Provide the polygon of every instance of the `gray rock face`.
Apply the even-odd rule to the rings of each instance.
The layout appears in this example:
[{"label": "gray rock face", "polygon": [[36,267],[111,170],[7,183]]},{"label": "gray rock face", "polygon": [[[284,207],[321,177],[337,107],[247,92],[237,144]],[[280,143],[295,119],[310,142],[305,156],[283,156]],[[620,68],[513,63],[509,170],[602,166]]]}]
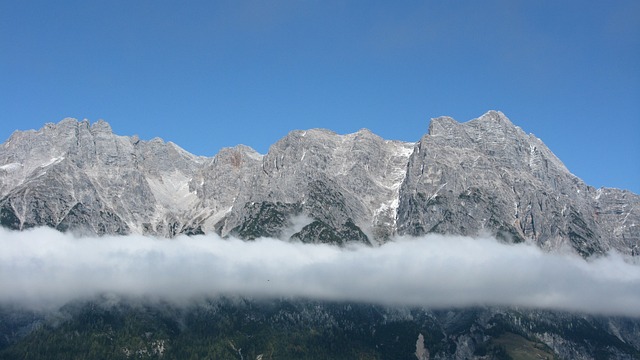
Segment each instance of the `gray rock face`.
[{"label": "gray rock face", "polygon": [[37,131],[15,132],[0,148],[0,223],[15,230],[44,225],[62,230],[94,234],[119,234],[136,233],[170,237],[181,233],[192,234],[216,232],[224,236],[232,234],[248,239],[266,236],[342,244],[352,241],[378,244],[395,235],[420,235],[431,232],[470,235],[489,232],[507,241],[531,241],[546,249],[573,248],[584,256],[615,249],[626,254],[638,255],[640,238],[640,196],[627,191],[614,189],[593,189],[571,174],[540,140],[516,127],[501,113],[493,111],[464,124],[447,117],[433,119],[426,134],[416,143],[385,140],[364,129],[344,136],[320,129],[292,132],[272,146],[265,156],[244,145],[224,149],[213,158],[193,156],[172,143],[114,135],[107,123],[66,119],[57,124],[49,124]]},{"label": "gray rock face", "polygon": [[158,139],[147,142],[138,139],[114,135],[106,122],[100,121],[92,125],[87,121],[79,122],[73,119],[66,119],[56,125],[48,124],[39,131],[15,132],[0,150],[0,161],[3,165],[0,174],[2,180],[0,209],[3,225],[19,229],[42,225],[68,230],[97,234],[137,232],[172,236],[185,226],[181,219],[191,219],[189,204],[195,197],[184,187],[191,174],[198,170],[204,160],[188,153],[171,143],[165,143]]},{"label": "gray rock face", "polygon": [[[375,241],[386,238],[394,233],[395,209],[400,184],[403,179],[412,144],[384,140],[366,130],[347,135],[338,135],[327,130],[294,131],[272,146],[262,160],[260,170],[254,174],[251,188],[243,191],[231,210],[225,218],[225,225],[219,229],[223,236],[242,227],[241,235],[252,237],[265,236],[277,236],[292,224],[286,219],[303,216],[309,220],[295,236],[304,241],[320,241],[315,235],[330,242],[340,243],[351,241]],[[266,232],[258,231],[247,235],[245,223],[250,222],[262,223],[266,219],[276,219],[267,226],[274,228]]]},{"label": "gray rock face", "polygon": [[562,163],[540,140],[516,127],[501,113],[492,111],[477,119],[461,124],[450,118],[433,119],[428,132],[417,144],[409,162],[406,178],[400,190],[397,232],[401,234],[418,235],[431,232],[470,235],[486,232],[508,241],[533,241],[543,248],[553,250],[565,247],[573,248],[584,256],[603,252],[613,248],[628,254],[635,253],[638,242],[637,209],[638,195],[615,189],[595,190],[570,173]]}]

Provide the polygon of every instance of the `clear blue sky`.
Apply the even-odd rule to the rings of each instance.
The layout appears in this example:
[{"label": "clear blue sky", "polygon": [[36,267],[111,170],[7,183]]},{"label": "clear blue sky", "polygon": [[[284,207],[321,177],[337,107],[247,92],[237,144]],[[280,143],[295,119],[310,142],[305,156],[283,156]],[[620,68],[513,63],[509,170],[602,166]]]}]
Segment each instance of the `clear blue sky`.
[{"label": "clear blue sky", "polygon": [[426,132],[430,118],[448,115],[465,122],[491,109],[502,110],[515,124],[541,138],[565,163],[570,170],[590,185],[626,188],[640,194],[640,1],[361,1],[306,0],[292,1],[0,1],[0,141],[4,141],[15,129],[38,128],[66,117],[108,120],[116,133],[150,139],[157,136],[176,143],[194,154],[212,156],[222,147],[244,143],[263,153],[290,130],[323,127],[345,134],[365,127],[386,138],[416,141]]}]

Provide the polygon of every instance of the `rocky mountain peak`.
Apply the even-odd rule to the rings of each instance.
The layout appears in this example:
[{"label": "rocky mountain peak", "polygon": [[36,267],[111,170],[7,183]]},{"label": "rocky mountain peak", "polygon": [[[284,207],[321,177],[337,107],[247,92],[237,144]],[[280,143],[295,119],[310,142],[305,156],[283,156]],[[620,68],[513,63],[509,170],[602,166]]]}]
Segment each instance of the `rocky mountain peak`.
[{"label": "rocky mountain peak", "polygon": [[67,117],[58,122],[57,124],[53,123],[49,123],[45,124],[44,129],[45,130],[55,129],[62,128],[72,128],[77,126],[79,122],[76,118]]},{"label": "rocky mountain peak", "polygon": [[499,111],[494,110],[490,110],[478,118],[470,121],[486,122],[489,123],[496,123],[501,124],[505,126],[513,126],[513,124],[507,116],[503,113]]},{"label": "rocky mountain peak", "polygon": [[95,135],[95,133],[99,133],[112,134],[112,129],[109,123],[101,119],[91,125],[91,130]]},{"label": "rocky mountain peak", "polygon": [[216,164],[225,164],[230,166],[235,169],[241,169],[246,162],[260,162],[264,157],[251,147],[244,145],[236,145],[238,146],[223,148],[213,157],[212,162]]},{"label": "rocky mountain peak", "polygon": [[450,117],[440,117],[432,119],[429,128],[428,135],[434,137],[442,137],[441,141],[446,141],[468,139],[478,142],[505,140],[516,140],[524,135],[523,131],[512,123],[503,113],[496,111],[489,111],[480,117],[463,123],[460,123]]},{"label": "rocky mountain peak", "polygon": [[427,134],[433,136],[439,136],[444,135],[451,134],[456,131],[456,130],[460,124],[452,118],[447,116],[441,116],[443,117],[432,118],[429,125]]}]

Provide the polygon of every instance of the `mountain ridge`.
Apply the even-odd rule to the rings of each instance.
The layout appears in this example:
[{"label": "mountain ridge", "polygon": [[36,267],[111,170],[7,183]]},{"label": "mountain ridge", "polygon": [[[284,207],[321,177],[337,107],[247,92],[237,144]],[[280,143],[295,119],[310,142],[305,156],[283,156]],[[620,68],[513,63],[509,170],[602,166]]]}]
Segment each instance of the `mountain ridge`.
[{"label": "mountain ridge", "polygon": [[629,191],[610,188],[594,189],[573,175],[541,140],[517,127],[502,112],[490,111],[478,118],[461,123],[449,117],[432,118],[427,131],[417,142],[386,140],[365,129],[342,135],[326,129],[294,130],[272,145],[266,154],[260,154],[246,144],[223,149],[213,157],[195,156],[174,143],[155,138],[147,141],[114,134],[109,124],[102,120],[93,123],[66,118],[56,124],[48,123],[39,130],[16,131],[0,148],[0,221],[4,227],[16,229],[45,225],[63,230],[94,234],[117,234],[136,233],[170,237],[180,234],[218,233],[223,236],[235,235],[247,239],[263,236],[280,237],[291,227],[291,219],[301,216],[310,220],[295,236],[303,241],[341,244],[351,241],[377,244],[397,235],[420,235],[432,232],[471,235],[488,232],[506,241],[531,241],[550,251],[569,246],[585,257],[614,249],[625,254],[637,255],[640,238],[640,196]]},{"label": "mountain ridge", "polygon": [[[449,117],[433,118],[426,133],[416,143],[384,139],[365,129],[344,136],[327,129],[294,130],[271,146],[265,155],[245,145],[223,148],[213,157],[195,156],[170,141],[115,135],[107,122],[67,119],[37,130],[17,131],[0,146],[0,225],[17,231],[42,226],[83,235],[140,234],[157,237],[211,233],[250,240],[262,237],[339,245],[355,242],[374,246],[404,236],[419,236],[430,233],[467,235],[490,234],[505,242],[531,242],[549,252],[571,250],[587,258],[613,251],[632,256],[640,256],[640,196],[628,190],[590,187],[571,173],[541,140],[517,127],[503,113],[492,111],[462,124]],[[501,306],[442,309],[391,307],[360,303],[293,299],[210,298],[185,307],[106,293],[67,303],[53,314],[32,312],[13,305],[0,305],[0,358],[12,359],[29,355],[52,358],[226,358],[304,358],[493,359],[516,358],[526,352],[541,357],[571,359],[637,359],[639,355],[638,319]]]}]

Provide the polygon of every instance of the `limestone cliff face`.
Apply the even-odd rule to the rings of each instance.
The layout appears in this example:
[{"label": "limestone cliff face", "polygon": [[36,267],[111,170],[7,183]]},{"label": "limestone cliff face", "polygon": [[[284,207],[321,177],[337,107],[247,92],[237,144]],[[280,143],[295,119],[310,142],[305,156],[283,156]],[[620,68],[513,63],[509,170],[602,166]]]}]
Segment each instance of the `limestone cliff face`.
[{"label": "limestone cliff face", "polygon": [[183,224],[175,221],[189,211],[187,203],[195,201],[195,196],[183,187],[185,179],[189,179],[204,160],[190,154],[173,144],[156,139],[146,142],[133,137],[115,136],[106,122],[100,121],[91,125],[86,121],[79,122],[73,119],[66,119],[56,125],[48,124],[38,131],[15,132],[0,150],[0,161],[3,165],[0,174],[2,180],[0,208],[0,214],[3,225],[19,229],[41,225],[46,225],[60,229],[99,234],[117,233],[122,234],[131,232],[173,235],[182,229]]},{"label": "limestone cliff face", "polygon": [[368,242],[386,238],[394,233],[395,211],[393,203],[397,201],[399,186],[406,171],[406,165],[413,145],[404,143],[384,140],[366,130],[347,135],[339,135],[327,130],[314,129],[307,131],[294,131],[273,145],[263,159],[259,171],[255,172],[251,189],[242,193],[225,219],[226,223],[220,230],[223,235],[235,231],[244,237],[271,236],[280,236],[283,231],[292,226],[291,219],[308,219],[294,236],[303,240],[340,243],[352,241]]},{"label": "limestone cliff face", "polygon": [[471,235],[488,232],[508,241],[532,241],[546,249],[573,248],[584,256],[613,249],[637,256],[640,239],[640,196],[624,190],[591,188],[570,173],[562,163],[540,140],[516,127],[501,113],[493,111],[463,124],[446,117],[433,119],[426,134],[416,143],[385,140],[364,129],[344,136],[322,129],[292,132],[272,146],[265,156],[244,145],[225,149],[212,158],[193,156],[176,145],[157,139],[142,142],[139,138],[114,135],[107,123],[66,119],[57,124],[49,124],[37,131],[15,132],[0,148],[0,221],[3,226],[16,229],[45,225],[62,230],[96,234],[117,234],[138,233],[169,237],[177,235],[216,232],[224,236],[231,234],[249,239],[266,236],[342,244],[353,241],[376,244],[396,235],[419,235],[431,232]]},{"label": "limestone cliff face", "polygon": [[417,235],[432,232],[472,235],[485,231],[509,241],[534,241],[543,248],[553,250],[566,246],[573,248],[585,256],[615,248],[630,254],[638,243],[638,195],[615,189],[595,190],[570,173],[562,163],[540,140],[516,127],[500,112],[489,112],[481,117],[461,124],[450,118],[433,119],[428,133],[417,144],[409,162],[407,175],[400,192],[397,232],[401,234]]}]

